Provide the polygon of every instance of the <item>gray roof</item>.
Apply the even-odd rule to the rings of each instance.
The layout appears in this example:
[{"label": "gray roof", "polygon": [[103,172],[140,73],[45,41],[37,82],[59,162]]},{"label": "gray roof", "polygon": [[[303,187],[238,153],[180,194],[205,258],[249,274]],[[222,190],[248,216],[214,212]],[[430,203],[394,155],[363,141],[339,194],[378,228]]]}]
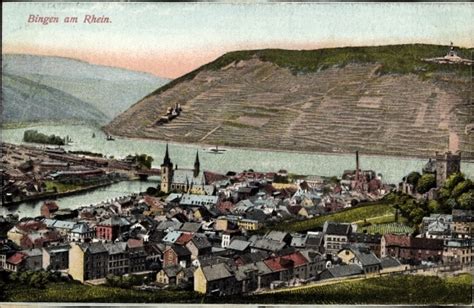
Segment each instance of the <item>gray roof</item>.
[{"label": "gray roof", "polygon": [[279,242],[283,242],[285,238],[288,234],[287,232],[277,231],[269,231],[265,236],[265,238]]},{"label": "gray roof", "polygon": [[166,204],[167,203],[180,200],[180,198],[181,198],[183,194],[179,193],[171,193],[165,200]]},{"label": "gray roof", "polygon": [[295,247],[305,247],[306,245],[307,236],[294,236],[291,241],[291,242],[290,246]]},{"label": "gray roof", "polygon": [[392,257],[386,257],[381,259],[381,264],[382,268],[387,268],[400,266],[401,264],[398,260]]},{"label": "gray roof", "polygon": [[189,184],[189,185],[193,184],[194,186],[199,185],[206,185],[205,180],[202,172],[200,172],[195,178],[194,175],[194,170],[192,169],[178,169],[180,168],[173,170],[173,180],[172,178],[173,183],[180,184]]},{"label": "gray roof", "polygon": [[126,252],[127,248],[127,243],[125,242],[118,242],[114,243],[106,243],[105,242],[104,247],[110,255],[119,254]]},{"label": "gray roof", "polygon": [[332,268],[328,268],[327,270],[333,278],[334,277],[342,277],[360,274],[363,272],[361,267],[359,265],[353,264],[348,264],[350,265],[346,265],[336,266]]},{"label": "gray roof", "polygon": [[224,263],[218,263],[220,264],[211,265],[203,267],[202,268],[205,277],[207,281],[213,281],[228,278],[233,276],[233,275],[230,270]]},{"label": "gray roof", "polygon": [[212,246],[206,236],[194,236],[191,241],[192,241],[193,244],[199,249],[211,248]]},{"label": "gray roof", "polygon": [[161,221],[158,225],[156,229],[159,230],[166,230],[168,229],[179,230],[182,225],[182,223],[178,221],[168,220],[164,220],[166,221]]},{"label": "gray roof", "polygon": [[56,246],[49,246],[44,248],[48,253],[52,254],[64,252],[68,252],[70,248],[70,245],[58,245]]},{"label": "gray roof", "polygon": [[93,254],[104,253],[108,252],[107,251],[102,243],[98,242],[97,243],[93,243],[81,244],[81,247],[84,252],[87,252]]},{"label": "gray roof", "polygon": [[76,224],[76,222],[66,221],[56,220],[56,221],[53,225],[54,229],[55,228],[69,229],[72,230]]},{"label": "gray roof", "polygon": [[32,248],[34,249],[23,250],[20,252],[24,253],[30,257],[38,256],[42,256],[43,252],[42,253],[42,249],[38,248]]},{"label": "gray roof", "polygon": [[74,226],[74,227],[71,231],[71,233],[75,233],[82,234],[87,233],[91,231],[90,227],[85,223],[79,223]]},{"label": "gray roof", "polygon": [[351,231],[351,224],[347,224],[331,222],[326,222],[324,226],[324,230],[323,230],[326,234],[333,235],[348,235]]},{"label": "gray roof", "polygon": [[176,276],[179,272],[183,270],[183,268],[179,265],[173,265],[165,267],[164,266],[163,270],[168,277],[176,277]]},{"label": "gray roof", "polygon": [[100,221],[100,225],[110,225],[114,226],[118,225],[119,226],[125,226],[130,225],[130,223],[126,218],[117,216],[113,216],[109,218],[101,222]]},{"label": "gray roof", "polygon": [[171,231],[166,234],[166,235],[162,240],[162,242],[173,243],[175,243],[180,236],[181,236],[182,232],[178,231]]},{"label": "gray roof", "polygon": [[240,251],[244,251],[249,247],[250,243],[250,242],[238,239],[233,239],[227,248],[233,250]]},{"label": "gray roof", "polygon": [[219,197],[217,196],[200,195],[188,194],[184,194],[179,203],[180,205],[201,206],[208,208],[217,204]]},{"label": "gray roof", "polygon": [[282,250],[286,245],[287,244],[283,242],[279,242],[272,240],[264,238],[265,239],[260,239],[256,241],[250,246],[253,248],[269,251],[273,251],[273,252]]},{"label": "gray roof", "polygon": [[246,279],[248,279],[247,273],[251,271],[257,271],[258,275],[264,275],[273,273],[273,271],[262,261],[257,261],[259,262],[245,264],[241,266],[239,266],[235,272],[236,278],[236,279],[240,281]]},{"label": "gray roof", "polygon": [[368,248],[362,247],[357,246],[357,247],[353,246],[349,246],[347,249],[351,250],[362,265],[363,266],[368,266],[373,265],[380,264],[380,260],[376,257],[374,253],[369,250]]},{"label": "gray roof", "polygon": [[194,232],[194,233],[199,231],[201,227],[201,224],[199,223],[190,222],[186,222],[181,226],[180,231],[189,232]]}]

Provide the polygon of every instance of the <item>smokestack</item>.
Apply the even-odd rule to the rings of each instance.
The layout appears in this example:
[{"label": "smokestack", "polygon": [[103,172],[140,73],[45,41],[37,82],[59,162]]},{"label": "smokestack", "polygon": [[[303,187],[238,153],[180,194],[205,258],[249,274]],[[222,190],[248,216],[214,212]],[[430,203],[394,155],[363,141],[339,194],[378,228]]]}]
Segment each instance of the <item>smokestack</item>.
[{"label": "smokestack", "polygon": [[356,151],[356,179],[358,182],[359,178],[359,153],[360,152]]}]

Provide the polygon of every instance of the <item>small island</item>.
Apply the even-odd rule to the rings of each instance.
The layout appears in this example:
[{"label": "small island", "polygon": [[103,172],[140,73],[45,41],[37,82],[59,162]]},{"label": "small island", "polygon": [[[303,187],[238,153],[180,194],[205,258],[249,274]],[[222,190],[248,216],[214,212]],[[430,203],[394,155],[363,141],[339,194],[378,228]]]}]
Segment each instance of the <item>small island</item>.
[{"label": "small island", "polygon": [[65,145],[65,139],[60,137],[53,134],[48,136],[48,135],[41,133],[40,133],[36,130],[26,130],[23,137],[23,141],[27,142],[36,143],[46,144],[59,145]]}]

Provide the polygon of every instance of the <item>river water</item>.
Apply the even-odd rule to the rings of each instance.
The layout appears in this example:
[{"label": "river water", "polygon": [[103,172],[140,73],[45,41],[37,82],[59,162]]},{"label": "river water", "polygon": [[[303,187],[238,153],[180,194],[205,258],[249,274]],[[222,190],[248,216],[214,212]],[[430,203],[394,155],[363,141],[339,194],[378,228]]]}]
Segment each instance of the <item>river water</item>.
[{"label": "river water", "polygon": [[[201,145],[187,144],[176,144],[170,143],[169,149],[172,162],[184,168],[193,166],[196,151],[199,151],[201,169],[218,172],[237,171],[252,169],[259,171],[277,171],[281,169],[285,169],[292,173],[312,175],[331,176],[336,175],[340,177],[345,169],[355,169],[355,158],[353,154],[333,154],[282,152],[278,151],[229,148],[222,154],[214,154],[206,152],[207,148]],[[26,128],[2,129],[2,141],[17,144],[25,144],[22,140],[24,131],[28,129],[34,129],[46,134],[55,134],[63,137],[67,135],[73,140],[73,144],[63,147],[67,150],[80,150],[100,153],[118,158],[122,158],[129,154],[146,153],[154,158],[153,167],[159,167],[163,159],[166,143],[161,141],[139,139],[117,138],[113,141],[106,141],[106,136],[99,128],[85,125],[39,125]],[[415,170],[420,171],[426,161],[425,159],[369,155],[360,154],[360,164],[362,169],[370,169],[382,174],[384,181],[388,183],[397,183],[408,173]],[[127,182],[113,185],[107,188],[71,197],[61,198],[58,202],[61,207],[76,207],[89,203],[95,203],[111,197],[147,189],[148,185],[138,182]],[[461,166],[462,171],[470,178],[474,178],[474,163],[463,162]],[[17,210],[28,212],[21,204]],[[39,206],[32,207],[39,213]],[[91,138],[94,133],[96,138]],[[31,205],[25,205],[30,209]]]}]

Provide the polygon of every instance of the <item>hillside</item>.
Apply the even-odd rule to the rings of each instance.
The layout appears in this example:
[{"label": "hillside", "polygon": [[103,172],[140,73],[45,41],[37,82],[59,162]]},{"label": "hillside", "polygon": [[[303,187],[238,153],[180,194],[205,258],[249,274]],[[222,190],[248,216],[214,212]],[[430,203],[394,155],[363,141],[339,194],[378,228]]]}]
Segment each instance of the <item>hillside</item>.
[{"label": "hillside", "polygon": [[93,122],[99,124],[104,124],[108,120],[107,116],[87,103],[62,91],[49,87],[22,77],[3,73],[2,78],[2,123],[53,120],[65,120]]},{"label": "hillside", "polygon": [[[474,123],[470,100],[470,67],[460,65],[441,65],[423,62],[422,58],[442,56],[448,51],[448,46],[420,45],[399,45],[393,46],[327,49],[307,51],[277,50],[263,50],[231,52],[159,88],[120,115],[105,127],[105,131],[122,136],[153,138],[183,142],[296,150],[331,152],[351,152],[359,150],[365,153],[397,155],[430,156],[436,151],[447,150],[449,139],[467,156],[474,157],[474,135],[468,125]],[[160,126],[155,125],[156,120],[165,113],[167,108],[179,102],[183,109],[182,114],[171,122]],[[472,50],[461,49],[460,56],[469,55]]]},{"label": "hillside", "polygon": [[138,100],[142,98],[153,90],[165,84],[168,80],[150,74],[112,67],[96,65],[82,61],[68,58],[45,56],[10,54],[4,54],[2,58],[2,68],[4,73],[16,75],[62,91],[90,104],[105,114],[111,119],[125,110]]}]

